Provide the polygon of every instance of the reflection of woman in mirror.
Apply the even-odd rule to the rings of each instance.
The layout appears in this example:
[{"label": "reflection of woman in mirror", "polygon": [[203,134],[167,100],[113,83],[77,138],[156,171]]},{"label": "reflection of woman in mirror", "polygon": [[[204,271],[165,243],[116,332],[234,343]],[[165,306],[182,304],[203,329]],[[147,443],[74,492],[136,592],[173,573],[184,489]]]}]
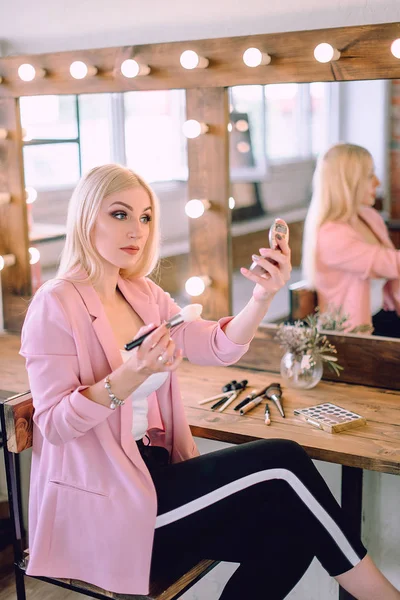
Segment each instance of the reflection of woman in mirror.
[{"label": "reflection of woman in mirror", "polygon": [[[147,277],[157,260],[159,219],[157,199],[147,184],[129,170],[112,164],[90,170],[77,186],[70,203],[65,248],[57,278],[45,284],[32,300],[23,329],[21,353],[25,356],[35,410],[30,499],[30,551],[28,574],[82,580],[121,594],[147,594],[150,574],[157,579],[196,564],[201,559],[208,558],[241,563],[221,594],[224,600],[258,597],[284,598],[316,555],[329,573],[358,598],[399,599],[399,595],[375,566],[304,449],[288,440],[262,440],[199,456],[185,416],[176,371],[184,356],[202,367],[207,378],[206,365],[230,365],[244,354],[276,291],[288,281],[290,274],[290,249],[281,238],[280,250],[262,249],[254,259],[263,269],[261,277],[244,269],[243,274],[256,284],[251,299],[239,315],[215,321],[198,320],[169,329],[165,321],[181,311],[169,295]],[[127,355],[120,349],[135,336],[153,330],[140,346]]]},{"label": "reflection of woman in mirror", "polygon": [[[309,286],[318,292],[318,303],[322,311],[332,308],[341,308],[343,313],[349,317],[349,329],[366,324],[373,325],[375,335],[400,336],[400,252],[394,248],[382,217],[373,207],[377,189],[380,183],[375,173],[372,155],[365,149],[357,145],[341,143],[332,147],[319,159],[314,178],[314,191],[305,223],[303,246],[303,262],[304,276]],[[371,306],[371,286],[379,280],[386,280],[384,287],[377,290],[382,299],[380,312],[373,316]]]}]

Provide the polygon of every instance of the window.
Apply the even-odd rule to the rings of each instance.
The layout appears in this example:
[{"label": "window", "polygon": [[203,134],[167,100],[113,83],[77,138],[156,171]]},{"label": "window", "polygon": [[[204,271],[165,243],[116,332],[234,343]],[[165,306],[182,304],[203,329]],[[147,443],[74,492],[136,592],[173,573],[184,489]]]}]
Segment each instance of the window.
[{"label": "window", "polygon": [[182,125],[184,121],[185,103],[185,90],[128,92],[124,94],[126,165],[138,172],[149,182],[179,180],[186,180],[188,176],[186,140],[182,132]]},{"label": "window", "polygon": [[52,96],[22,97],[20,101],[21,117],[21,126],[25,130],[24,141],[24,156],[25,178],[26,185],[38,190],[59,187],[71,186],[75,184],[80,174],[80,159],[79,136],[77,113],[78,108],[75,96]]},{"label": "window", "polygon": [[42,96],[21,98],[21,126],[26,130],[24,150],[26,185],[42,190],[74,186],[82,173],[95,166],[112,162],[125,164],[142,175],[149,182],[179,180],[187,180],[188,172],[186,146],[186,140],[182,133],[182,125],[185,118],[185,90],[133,92],[122,94],[88,94],[77,96]]},{"label": "window", "polygon": [[112,143],[114,123],[112,117],[112,99],[113,94],[87,94],[78,96],[79,106],[79,123],[81,162],[81,171],[84,173],[96,166],[113,162],[118,162],[113,157],[113,143]]},{"label": "window", "polygon": [[[321,83],[303,84],[289,83],[252,86],[238,86],[230,89],[231,133],[231,172],[232,178],[265,176],[269,164],[290,162],[315,157],[325,145],[328,138],[329,123],[328,118],[328,106],[330,91],[330,83]],[[241,129],[239,141],[237,129],[238,123]],[[239,155],[247,155],[247,161]]]}]

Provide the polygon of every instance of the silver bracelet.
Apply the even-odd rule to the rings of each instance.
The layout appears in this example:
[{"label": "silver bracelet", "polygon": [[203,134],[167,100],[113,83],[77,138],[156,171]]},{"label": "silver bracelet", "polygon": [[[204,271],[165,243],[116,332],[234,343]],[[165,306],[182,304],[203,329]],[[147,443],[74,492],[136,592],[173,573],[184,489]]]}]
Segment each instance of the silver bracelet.
[{"label": "silver bracelet", "polygon": [[104,381],[104,386],[107,391],[108,394],[111,401],[110,408],[110,409],[114,410],[117,406],[121,406],[124,405],[125,401],[120,399],[115,396],[111,389],[111,386],[109,376],[107,376]]}]

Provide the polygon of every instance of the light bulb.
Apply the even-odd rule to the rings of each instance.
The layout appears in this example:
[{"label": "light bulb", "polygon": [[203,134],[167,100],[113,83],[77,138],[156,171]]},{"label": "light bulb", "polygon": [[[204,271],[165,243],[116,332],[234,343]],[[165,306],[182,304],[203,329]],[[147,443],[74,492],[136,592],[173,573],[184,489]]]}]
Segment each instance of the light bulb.
[{"label": "light bulb", "polygon": [[97,68],[93,66],[87,66],[84,62],[80,61],[74,61],[70,66],[70,72],[71,76],[75,79],[83,79],[87,76],[93,76],[97,74]]},{"label": "light bulb", "polygon": [[198,218],[204,214],[205,210],[209,209],[211,205],[210,201],[206,199],[192,199],[186,203],[185,208],[185,212],[187,216],[194,219]]},{"label": "light bulb", "polygon": [[247,142],[241,141],[243,142],[238,142],[236,147],[238,152],[244,154],[249,152],[250,150],[250,146]]},{"label": "light bulb", "polygon": [[40,258],[40,251],[36,248],[34,247],[30,247],[29,249],[30,259],[29,261],[30,265],[33,265],[39,262]]},{"label": "light bulb", "polygon": [[233,127],[232,123],[228,123],[227,128],[227,129],[229,133],[232,132],[233,128]]},{"label": "light bulb", "polygon": [[23,141],[27,142],[32,140],[32,138],[30,134],[26,129],[22,129],[21,134],[22,132],[22,137]]},{"label": "light bulb", "polygon": [[191,296],[198,296],[202,294],[205,290],[207,286],[211,285],[211,280],[209,276],[193,276],[188,279],[185,284],[185,289],[187,293]]},{"label": "light bulb", "polygon": [[32,81],[37,77],[44,77],[46,73],[45,69],[38,68],[40,69],[36,69],[33,65],[27,63],[23,63],[18,69],[18,75],[22,81],[28,82]]},{"label": "light bulb", "polygon": [[249,127],[249,125],[247,121],[243,119],[239,119],[235,124],[236,129],[240,132],[244,132],[248,131]]},{"label": "light bulb", "polygon": [[190,139],[198,138],[201,134],[207,133],[209,129],[208,125],[205,124],[193,119],[190,119],[185,122],[182,127],[183,132],[186,137]]},{"label": "light bulb", "polygon": [[0,256],[0,271],[4,269],[3,268],[15,265],[16,261],[16,259],[15,255],[11,254],[5,254],[7,255]]},{"label": "light bulb", "polygon": [[246,50],[243,55],[243,61],[245,65],[253,68],[262,65],[268,65],[271,61],[271,56],[266,53],[261,52],[258,48],[251,47]]},{"label": "light bulb", "polygon": [[182,67],[188,70],[192,70],[198,68],[205,68],[209,65],[209,61],[207,58],[200,56],[195,52],[191,50],[186,50],[181,54],[180,59],[180,63]]},{"label": "light bulb", "polygon": [[37,198],[38,194],[35,188],[29,186],[25,188],[26,196],[26,203],[28,204],[32,204]]},{"label": "light bulb", "polygon": [[400,59],[400,38],[394,41],[391,46],[391,51],[394,57]]},{"label": "light bulb", "polygon": [[339,51],[329,44],[327,43],[321,43],[315,47],[314,52],[314,56],[317,61],[323,63],[327,63],[331,61],[335,61],[339,59],[341,55]]},{"label": "light bulb", "polygon": [[0,128],[0,140],[4,140],[7,139],[8,135],[8,130],[3,128]]},{"label": "light bulb", "polygon": [[231,210],[234,209],[235,205],[235,201],[234,197],[230,196],[232,197],[229,197],[229,207]]},{"label": "light bulb", "polygon": [[11,194],[7,192],[0,192],[0,205],[4,205],[10,203],[11,201]]},{"label": "light bulb", "polygon": [[127,78],[134,78],[138,76],[144,76],[149,74],[151,70],[148,65],[140,64],[136,60],[132,59],[127,59],[122,62],[121,67],[121,73]]}]

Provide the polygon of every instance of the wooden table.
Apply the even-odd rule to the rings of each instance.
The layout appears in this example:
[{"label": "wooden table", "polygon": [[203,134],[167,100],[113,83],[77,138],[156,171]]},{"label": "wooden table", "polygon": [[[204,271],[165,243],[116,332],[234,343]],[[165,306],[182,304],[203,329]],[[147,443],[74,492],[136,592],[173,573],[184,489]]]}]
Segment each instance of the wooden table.
[{"label": "wooden table", "polygon": [[[400,392],[337,382],[321,382],[314,389],[301,391],[287,388],[283,385],[283,403],[285,418],[280,416],[274,404],[270,401],[271,425],[266,427],[263,418],[263,404],[244,416],[239,416],[232,408],[244,394],[223,413],[210,411],[210,404],[199,406],[198,400],[218,394],[225,383],[233,379],[249,379],[249,389],[262,387],[280,379],[276,374],[233,367],[201,367],[184,362],[178,372],[186,411],[191,430],[195,436],[231,443],[241,443],[261,439],[276,438],[289,439],[300,443],[312,458],[342,465],[342,506],[361,530],[362,500],[362,479],[363,469],[400,475]],[[328,401],[363,415],[367,420],[366,426],[336,434],[330,434],[311,427],[293,414],[293,409]],[[28,380],[24,365],[24,359],[18,355],[20,340],[16,335],[2,335],[0,339],[0,388],[18,393],[28,389]],[[353,598],[340,588],[340,600]]]},{"label": "wooden table", "polygon": [[[222,367],[199,367],[185,362],[178,372],[187,415],[193,434],[197,436],[232,443],[241,443],[259,439],[278,438],[291,439],[301,444],[312,458],[347,466],[400,475],[400,392],[333,382],[321,382],[312,390],[298,390],[287,388],[277,374],[231,367],[227,369]],[[283,390],[282,402],[286,418],[280,416],[274,404],[270,401],[271,425],[266,427],[263,418],[263,404],[243,417],[233,411],[233,407],[245,393],[222,413],[210,411],[210,404],[199,406],[197,401],[219,393],[223,385],[232,379],[249,381],[249,389],[262,387],[275,381],[281,382]],[[353,430],[332,434],[313,428],[293,414],[294,408],[301,408],[323,402],[332,402],[362,415],[367,419],[367,425]]]}]

